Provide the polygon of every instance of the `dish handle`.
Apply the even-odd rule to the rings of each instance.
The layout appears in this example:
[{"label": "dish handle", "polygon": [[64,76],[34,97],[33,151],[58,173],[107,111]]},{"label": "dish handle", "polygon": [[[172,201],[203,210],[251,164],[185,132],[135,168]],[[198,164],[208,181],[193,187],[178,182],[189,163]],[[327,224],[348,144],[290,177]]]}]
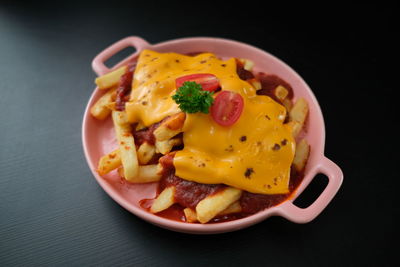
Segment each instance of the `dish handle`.
[{"label": "dish handle", "polygon": [[137,50],[135,51],[139,51],[151,45],[148,42],[141,38],[136,36],[132,36],[123,39],[113,44],[104,50],[93,59],[92,63],[92,67],[95,73],[100,76],[110,72],[110,69],[104,63],[111,57],[124,49],[128,47],[133,47]]},{"label": "dish handle", "polygon": [[279,206],[278,207],[278,214],[283,217],[291,221],[298,223],[306,223],[311,221],[319,215],[325,208],[333,198],[339,189],[343,181],[343,173],[341,169],[333,162],[327,158],[323,156],[322,160],[313,173],[314,173],[314,176],[319,173],[325,174],[329,180],[327,186],[314,202],[306,208],[300,208],[293,204],[294,199],[286,202]]}]

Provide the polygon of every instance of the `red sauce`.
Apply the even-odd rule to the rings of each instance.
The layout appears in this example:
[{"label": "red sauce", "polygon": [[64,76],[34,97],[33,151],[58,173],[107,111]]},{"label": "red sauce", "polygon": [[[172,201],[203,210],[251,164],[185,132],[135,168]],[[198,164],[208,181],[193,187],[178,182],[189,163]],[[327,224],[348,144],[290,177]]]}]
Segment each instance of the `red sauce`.
[{"label": "red sauce", "polygon": [[258,90],[257,93],[259,95],[266,95],[272,98],[279,103],[281,103],[281,101],[277,98],[276,97],[274,93],[275,88],[280,85],[284,87],[288,90],[288,94],[287,98],[292,99],[293,97],[293,90],[290,84],[285,81],[276,75],[271,74],[267,74],[260,72],[258,74],[256,78],[261,81],[260,82],[262,87],[262,89]]},{"label": "red sauce", "polygon": [[170,219],[172,220],[186,222],[186,218],[183,211],[183,207],[178,204],[175,204],[170,207],[169,208],[158,213],[157,214],[158,216]]},{"label": "red sauce", "polygon": [[154,201],[154,199],[143,199],[139,201],[139,205],[144,209],[149,210],[151,207]]},{"label": "red sauce", "polygon": [[165,177],[169,175],[170,173],[174,173],[175,169],[173,163],[173,159],[176,153],[176,151],[173,151],[163,156],[159,159],[159,163],[162,165],[163,169],[163,174],[162,172],[163,177]]},{"label": "red sauce", "polygon": [[236,60],[236,67],[237,65],[236,71],[240,79],[245,80],[251,79],[255,77],[254,76],[252,72],[245,69],[243,63],[238,60]]},{"label": "red sauce", "polygon": [[287,197],[287,195],[285,194],[267,195],[250,193],[245,191],[243,191],[240,201],[243,213],[252,214],[265,209],[268,208],[275,206],[280,203],[284,201]]},{"label": "red sauce", "polygon": [[125,104],[128,100],[129,102],[129,97],[131,90],[133,75],[136,66],[136,62],[137,61],[128,63],[127,68],[128,66],[126,73],[121,76],[117,90],[116,95],[116,109],[120,111],[126,110],[125,109]]}]

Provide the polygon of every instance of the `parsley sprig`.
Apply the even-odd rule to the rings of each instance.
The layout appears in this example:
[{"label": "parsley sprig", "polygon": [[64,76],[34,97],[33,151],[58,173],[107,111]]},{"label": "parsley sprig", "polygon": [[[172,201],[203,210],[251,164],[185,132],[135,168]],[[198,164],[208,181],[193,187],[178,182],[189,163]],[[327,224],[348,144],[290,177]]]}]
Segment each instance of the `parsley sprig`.
[{"label": "parsley sprig", "polygon": [[203,113],[208,114],[210,108],[214,101],[213,92],[205,91],[203,90],[201,85],[195,82],[191,81],[185,81],[182,86],[177,89],[176,94],[172,96],[172,99],[178,104],[180,109],[185,112],[190,113],[202,112]]}]

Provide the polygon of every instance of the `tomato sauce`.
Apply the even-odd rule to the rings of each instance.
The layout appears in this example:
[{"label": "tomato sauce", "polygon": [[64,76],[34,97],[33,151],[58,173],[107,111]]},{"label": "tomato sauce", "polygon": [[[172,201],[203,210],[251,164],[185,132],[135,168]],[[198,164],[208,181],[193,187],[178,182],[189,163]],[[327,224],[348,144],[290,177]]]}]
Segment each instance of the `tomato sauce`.
[{"label": "tomato sauce", "polygon": [[259,74],[258,72],[257,78],[260,82],[262,87],[261,90],[256,91],[258,95],[266,95],[272,98],[277,102],[282,104],[282,102],[276,97],[274,92],[276,87],[280,85],[284,87],[288,90],[288,94],[286,98],[291,99],[293,98],[293,90],[290,84],[285,81],[276,75],[272,74],[268,74],[260,72]]},{"label": "tomato sauce", "polygon": [[125,110],[125,104],[128,100],[129,102],[129,97],[131,90],[132,85],[133,75],[136,65],[136,61],[133,61],[127,64],[127,70],[125,74],[121,76],[118,87],[116,93],[116,109],[120,111],[121,111]]},{"label": "tomato sauce", "polygon": [[236,71],[240,79],[245,80],[246,80],[254,78],[254,74],[250,71],[249,71],[244,68],[244,65],[241,61],[237,60],[236,61]]}]

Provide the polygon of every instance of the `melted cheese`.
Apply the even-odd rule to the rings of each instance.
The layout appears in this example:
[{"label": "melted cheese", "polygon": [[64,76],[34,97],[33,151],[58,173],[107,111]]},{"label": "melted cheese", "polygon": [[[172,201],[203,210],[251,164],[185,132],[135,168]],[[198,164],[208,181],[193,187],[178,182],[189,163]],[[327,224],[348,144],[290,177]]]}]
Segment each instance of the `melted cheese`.
[{"label": "melted cheese", "polygon": [[185,75],[197,73],[212,73],[220,80],[221,90],[228,90],[236,92],[242,95],[244,102],[244,107],[241,116],[237,122],[231,126],[225,127],[218,125],[212,118],[210,114],[197,113],[187,114],[183,130],[184,149],[176,153],[174,160],[176,175],[184,179],[207,184],[225,184],[254,193],[269,194],[287,193],[290,176],[290,167],[293,160],[295,149],[295,143],[288,125],[283,124],[286,113],[286,109],[267,96],[257,95],[253,86],[239,78],[236,72],[236,62],[234,58],[224,61],[219,59],[211,53],[204,53],[194,57],[187,56],[174,53],[159,53],[145,49],[140,55],[134,77],[130,101],[126,105],[126,110],[129,122],[139,122],[147,126],[157,122],[170,115],[181,111],[171,97],[175,92],[175,79]]}]

